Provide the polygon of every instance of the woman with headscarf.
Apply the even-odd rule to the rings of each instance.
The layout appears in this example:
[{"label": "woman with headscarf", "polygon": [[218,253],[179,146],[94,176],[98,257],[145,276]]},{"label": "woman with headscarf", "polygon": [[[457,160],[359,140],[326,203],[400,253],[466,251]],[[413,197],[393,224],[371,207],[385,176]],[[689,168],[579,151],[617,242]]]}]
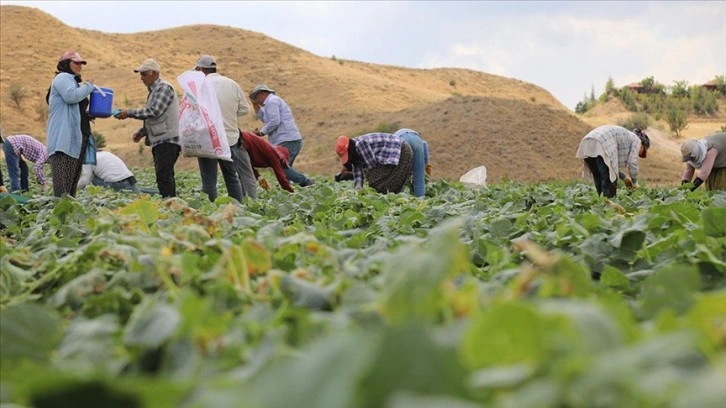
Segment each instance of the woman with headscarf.
[{"label": "woman with headscarf", "polygon": [[699,140],[693,139],[688,139],[681,144],[682,161],[685,163],[685,170],[682,177],[682,185],[693,181],[692,191],[704,183],[707,190],[726,190],[726,132],[718,132]]},{"label": "woman with headscarf", "polygon": [[57,71],[46,96],[49,107],[49,115],[47,123],[47,144],[53,184],[54,195],[58,197],[65,195],[75,196],[78,181],[80,177],[84,161],[88,164],[95,164],[95,157],[85,161],[86,152],[89,141],[93,144],[90,123],[91,119],[87,112],[89,102],[88,97],[94,90],[94,83],[89,80],[82,84],[81,72],[83,65],[87,64],[76,51],[70,51],[64,52],[58,60]]},{"label": "woman with headscarf", "polygon": [[384,194],[390,192],[397,193],[401,192],[412,173],[413,152],[409,144],[403,139],[388,133],[369,133],[353,139],[341,135],[336,142],[336,152],[340,159],[342,165],[353,172],[355,189],[363,188],[364,179],[368,179],[369,186],[378,192]]},{"label": "woman with headscarf", "polygon": [[[617,178],[622,179],[628,188],[638,188],[639,158],[646,158],[650,143],[649,138],[645,132],[637,128],[632,131],[620,126],[606,125],[595,128],[582,139],[575,157],[585,160],[583,174],[586,178],[591,175],[594,182],[597,193],[602,194],[607,198],[615,197],[617,190]],[[624,167],[628,168],[629,176],[625,175],[620,169]]]}]

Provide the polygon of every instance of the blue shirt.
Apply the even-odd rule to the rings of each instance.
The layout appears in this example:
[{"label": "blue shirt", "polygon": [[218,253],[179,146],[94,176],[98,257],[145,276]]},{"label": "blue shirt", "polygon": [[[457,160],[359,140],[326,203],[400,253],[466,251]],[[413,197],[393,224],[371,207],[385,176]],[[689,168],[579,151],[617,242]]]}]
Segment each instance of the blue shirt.
[{"label": "blue shirt", "polygon": [[402,139],[389,133],[371,133],[354,138],[356,150],[363,160],[363,166],[353,165],[354,184],[356,188],[362,188],[364,179],[364,170],[370,169],[382,165],[398,165],[401,153]]},{"label": "blue shirt", "polygon": [[62,72],[54,77],[51,86],[49,98],[49,115],[46,128],[48,154],[51,155],[57,152],[62,152],[73,158],[79,158],[82,144],[81,119],[78,103],[90,95],[95,88],[92,83],[87,82],[79,86],[74,76],[68,73]]},{"label": "blue shirt", "polygon": [[266,98],[263,105],[256,116],[265,124],[259,131],[269,136],[269,142],[273,145],[279,145],[283,142],[301,140],[302,137],[293,117],[291,109],[285,101],[274,94],[269,94]]}]

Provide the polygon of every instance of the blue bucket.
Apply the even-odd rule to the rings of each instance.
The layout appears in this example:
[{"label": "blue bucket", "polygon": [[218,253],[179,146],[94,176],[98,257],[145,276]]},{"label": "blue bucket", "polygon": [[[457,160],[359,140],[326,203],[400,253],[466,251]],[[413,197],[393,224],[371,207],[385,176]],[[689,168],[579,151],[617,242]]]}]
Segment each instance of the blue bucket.
[{"label": "blue bucket", "polygon": [[[112,115],[113,94],[113,90],[108,88],[97,88],[90,94],[89,115],[98,118],[106,118]],[[104,96],[99,90],[99,89],[103,91]]]}]

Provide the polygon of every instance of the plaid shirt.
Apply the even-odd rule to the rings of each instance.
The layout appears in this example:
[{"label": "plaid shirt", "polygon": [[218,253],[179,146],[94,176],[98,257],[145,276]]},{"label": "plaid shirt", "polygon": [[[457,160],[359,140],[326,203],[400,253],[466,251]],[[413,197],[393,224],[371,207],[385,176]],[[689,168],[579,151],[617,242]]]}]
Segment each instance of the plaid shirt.
[{"label": "plaid shirt", "polygon": [[605,125],[596,128],[587,134],[583,139],[578,150],[576,157],[580,159],[591,157],[603,156],[603,158],[610,171],[610,180],[614,182],[618,176],[624,177],[620,169],[627,166],[629,174],[634,183],[637,183],[639,172],[638,162],[639,160],[638,156],[641,146],[641,142],[638,136],[627,129],[620,126],[610,125]]},{"label": "plaid shirt", "polygon": [[[140,119],[144,119],[161,116],[167,110],[174,99],[175,95],[175,91],[173,87],[162,82],[161,77],[148,86],[149,93],[147,98],[147,102],[145,107],[141,109],[135,109],[127,111],[129,117]],[[170,142],[179,144],[179,137],[175,137],[152,143],[152,147],[161,143],[165,143]],[[142,135],[146,135],[146,131],[144,127],[139,131]]]},{"label": "plaid shirt", "polygon": [[402,139],[391,134],[387,133],[370,133],[358,137],[354,139],[357,152],[363,158],[363,166],[353,165],[354,184],[356,188],[362,188],[364,179],[364,170],[376,167],[382,165],[398,165],[401,153]]},{"label": "plaid shirt", "polygon": [[33,167],[37,180],[40,185],[46,185],[47,181],[44,174],[43,167],[49,157],[47,147],[31,136],[27,135],[16,135],[12,136],[8,136],[5,140],[5,143],[10,143],[16,155],[34,163]]}]

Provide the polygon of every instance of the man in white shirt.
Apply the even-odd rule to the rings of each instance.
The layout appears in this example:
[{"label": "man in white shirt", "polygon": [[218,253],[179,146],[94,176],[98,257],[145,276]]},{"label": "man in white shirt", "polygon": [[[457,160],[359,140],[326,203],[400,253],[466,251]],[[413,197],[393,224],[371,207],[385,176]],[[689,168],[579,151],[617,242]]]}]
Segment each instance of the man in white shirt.
[{"label": "man in white shirt", "polygon": [[96,155],[97,165],[83,165],[82,172],[77,188],[80,190],[91,184],[98,186],[110,187],[116,191],[125,190],[129,190],[135,192],[139,192],[135,178],[122,159],[110,152],[106,151],[97,151]]},{"label": "man in white shirt", "polygon": [[211,201],[215,201],[217,194],[216,182],[217,178],[217,165],[221,169],[229,195],[241,202],[244,196],[255,199],[257,182],[254,174],[249,155],[244,146],[240,142],[238,118],[245,115],[249,112],[249,105],[238,83],[231,79],[217,73],[217,64],[214,57],[207,55],[203,55],[196,61],[195,70],[205,73],[205,81],[210,81],[214,88],[222,115],[226,135],[231,149],[232,163],[223,160],[206,158],[198,158],[199,167],[202,179],[202,190],[208,194]]}]

